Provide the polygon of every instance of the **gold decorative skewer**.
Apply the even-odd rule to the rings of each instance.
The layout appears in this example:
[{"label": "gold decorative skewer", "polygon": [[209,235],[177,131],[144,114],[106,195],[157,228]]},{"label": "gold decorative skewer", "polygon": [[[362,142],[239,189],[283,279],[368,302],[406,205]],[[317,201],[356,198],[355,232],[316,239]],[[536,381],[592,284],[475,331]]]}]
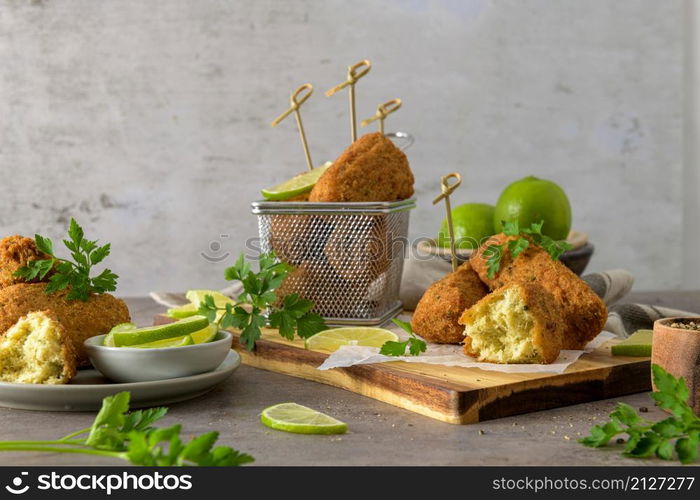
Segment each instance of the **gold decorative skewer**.
[{"label": "gold decorative skewer", "polygon": [[358,80],[369,72],[371,68],[371,64],[369,60],[363,60],[353,65],[348,67],[347,80],[339,84],[326,92],[325,95],[328,97],[349,86],[349,103],[350,111],[351,133],[352,142],[355,142],[357,136],[355,112],[355,84]]},{"label": "gold decorative skewer", "polygon": [[[457,173],[451,173],[441,177],[441,183],[442,193],[433,200],[434,205],[444,199],[447,213],[447,221],[450,243],[451,259],[453,272],[457,270],[457,261],[453,225],[451,211],[450,196],[461,183],[461,175]],[[457,181],[450,185],[449,180],[453,178]]]},{"label": "gold decorative skewer", "polygon": [[283,120],[293,112],[295,116],[305,155],[307,164],[309,170],[314,169],[313,165],[299,109],[304,102],[310,97],[313,92],[313,86],[309,83],[307,83],[302,85],[293,92],[290,97],[290,108],[277,117],[272,123],[272,127],[276,126]]},{"label": "gold decorative skewer", "polygon": [[384,133],[384,121],[387,116],[397,110],[401,107],[402,103],[401,99],[397,98],[386,102],[382,104],[377,107],[377,111],[375,115],[369,118],[362,121],[360,126],[364,127],[374,121],[379,121],[379,132]]}]

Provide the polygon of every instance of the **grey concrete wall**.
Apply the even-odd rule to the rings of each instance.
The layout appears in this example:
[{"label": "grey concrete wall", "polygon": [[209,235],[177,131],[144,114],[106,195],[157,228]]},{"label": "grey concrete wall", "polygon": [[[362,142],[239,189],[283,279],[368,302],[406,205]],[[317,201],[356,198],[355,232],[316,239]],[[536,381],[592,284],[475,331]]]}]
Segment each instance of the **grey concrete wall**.
[{"label": "grey concrete wall", "polygon": [[[309,80],[318,89],[303,111],[314,160],[334,159],[348,143],[346,97],[323,98],[322,92],[343,79],[346,65],[366,57],[373,62],[373,70],[358,86],[358,113],[369,117],[378,103],[394,97],[404,98],[404,108],[388,121],[389,128],[410,131],[418,140],[408,155],[417,178],[419,206],[412,216],[412,236],[434,235],[443,213],[429,204],[438,189],[438,174],[460,170],[465,180],[456,200],[493,202],[504,185],[529,173],[553,179],[565,187],[573,203],[575,228],[589,233],[597,249],[591,268],[627,267],[637,275],[639,288],[674,288],[681,282],[681,198],[682,6],[681,0],[530,0],[372,1],[77,0],[1,1],[0,5],[0,233],[62,235],[70,215],[79,219],[91,235],[114,243],[110,266],[121,276],[120,294],[142,294],[152,290],[181,290],[190,287],[221,287],[224,263],[210,263],[200,253],[236,254],[257,230],[248,202],[259,197],[259,190],[306,168],[292,120],[273,130],[268,124],[286,105],[289,90]],[[209,250],[220,234],[229,234],[218,253]]]}]

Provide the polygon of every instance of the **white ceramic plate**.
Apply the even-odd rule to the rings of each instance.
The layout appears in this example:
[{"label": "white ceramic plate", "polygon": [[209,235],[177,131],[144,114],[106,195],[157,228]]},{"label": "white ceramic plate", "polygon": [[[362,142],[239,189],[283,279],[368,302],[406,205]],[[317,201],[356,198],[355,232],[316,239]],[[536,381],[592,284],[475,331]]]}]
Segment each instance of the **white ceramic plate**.
[{"label": "white ceramic plate", "polygon": [[210,372],[191,376],[155,381],[127,383],[114,383],[105,378],[95,369],[80,370],[69,384],[60,385],[25,384],[0,382],[0,406],[20,409],[50,411],[91,411],[98,410],[104,397],[123,391],[131,391],[131,407],[135,408],[165,405],[190,399],[204,394],[229,377],[241,364],[240,356],[232,349],[220,366]]}]

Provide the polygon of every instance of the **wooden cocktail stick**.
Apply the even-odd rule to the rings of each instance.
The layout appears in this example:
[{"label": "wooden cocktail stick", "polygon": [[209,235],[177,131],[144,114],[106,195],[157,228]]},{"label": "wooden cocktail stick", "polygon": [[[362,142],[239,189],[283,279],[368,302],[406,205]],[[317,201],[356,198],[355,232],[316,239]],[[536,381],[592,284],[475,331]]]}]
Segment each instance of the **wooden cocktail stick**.
[{"label": "wooden cocktail stick", "polygon": [[[447,213],[447,221],[450,243],[451,259],[453,272],[456,271],[458,266],[456,253],[454,232],[452,218],[451,209],[450,196],[461,183],[461,175],[457,173],[451,173],[441,177],[441,188],[443,192],[433,200],[433,204],[437,204],[444,199]],[[453,184],[449,183],[450,179],[457,179]]]},{"label": "wooden cocktail stick", "polygon": [[272,123],[272,127],[274,127],[292,113],[294,112],[305,155],[308,169],[310,170],[314,169],[311,157],[304,129],[301,118],[300,109],[301,105],[310,97],[313,92],[313,87],[310,83],[306,83],[295,90],[290,97],[290,108],[277,117]]},{"label": "wooden cocktail stick", "polygon": [[384,133],[384,121],[387,116],[397,110],[401,107],[402,103],[401,99],[397,98],[386,102],[382,104],[377,107],[377,111],[375,115],[369,118],[362,121],[360,126],[364,127],[374,121],[379,121],[379,132]]},{"label": "wooden cocktail stick", "polygon": [[349,86],[349,103],[350,111],[351,133],[351,138],[353,143],[357,138],[355,104],[355,83],[369,72],[371,68],[371,63],[367,60],[363,60],[349,67],[348,66],[347,80],[337,85],[325,93],[326,96],[331,96],[341,90]]}]

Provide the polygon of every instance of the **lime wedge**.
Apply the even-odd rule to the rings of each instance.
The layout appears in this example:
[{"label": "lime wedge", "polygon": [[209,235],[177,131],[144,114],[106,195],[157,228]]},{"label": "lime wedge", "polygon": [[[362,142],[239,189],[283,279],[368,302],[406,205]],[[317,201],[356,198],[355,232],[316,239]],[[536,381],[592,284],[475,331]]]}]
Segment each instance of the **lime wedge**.
[{"label": "lime wedge", "polygon": [[345,327],[326,330],[320,332],[306,339],[305,343],[306,349],[322,350],[332,352],[345,345],[354,345],[376,347],[380,348],[386,341],[397,341],[398,337],[395,333],[385,329],[373,327]]},{"label": "lime wedge", "polygon": [[212,290],[188,290],[185,297],[190,300],[191,304],[195,309],[199,307],[204,300],[206,295],[211,295],[217,307],[224,307],[228,303],[235,304],[234,300],[218,291]]},{"label": "lime wedge", "polygon": [[191,303],[179,307],[173,308],[168,309],[167,316],[177,319],[180,319],[192,316],[197,314],[198,307]]},{"label": "lime wedge", "polygon": [[215,324],[209,324],[208,326],[189,335],[192,339],[194,344],[198,344],[210,342],[216,337],[218,330],[218,326]]},{"label": "lime wedge", "polygon": [[629,337],[618,344],[612,346],[611,351],[613,355],[623,356],[646,357],[651,356],[653,331],[643,329],[635,332]]},{"label": "lime wedge", "polygon": [[201,330],[209,325],[207,318],[200,316],[192,316],[169,324],[146,327],[123,331],[114,331],[110,333],[113,339],[113,344],[117,347],[137,345],[176,337],[181,337],[195,332]]},{"label": "lime wedge", "polygon": [[103,342],[103,346],[115,347],[113,335],[113,332],[122,331],[128,331],[136,329],[138,327],[133,323],[120,323],[112,328],[108,334],[104,337]]},{"label": "lime wedge", "polygon": [[332,162],[327,162],[323,165],[298,175],[278,185],[268,188],[262,190],[262,195],[267,199],[277,201],[285,200],[309,191],[313,188],[319,178],[332,164]]},{"label": "lime wedge", "polygon": [[191,335],[185,335],[187,336],[178,337],[170,339],[166,339],[142,344],[137,344],[128,347],[139,348],[166,348],[177,347],[196,344],[195,343]]},{"label": "lime wedge", "polygon": [[304,406],[293,403],[283,403],[266,408],[261,414],[261,422],[265,425],[273,429],[294,433],[307,434],[341,434],[347,432],[347,424],[327,415]]},{"label": "lime wedge", "polygon": [[110,331],[110,332],[123,331],[127,331],[137,329],[137,326],[133,323],[127,322],[129,323],[121,323],[113,327]]},{"label": "lime wedge", "polygon": [[[211,295],[217,308],[223,309],[228,304],[236,305],[236,301],[218,291],[212,290],[189,290],[186,294],[186,298],[191,301],[192,306],[196,311],[204,300],[205,296]],[[223,310],[218,310],[216,316],[216,321],[218,321],[223,315],[225,311]]]}]

